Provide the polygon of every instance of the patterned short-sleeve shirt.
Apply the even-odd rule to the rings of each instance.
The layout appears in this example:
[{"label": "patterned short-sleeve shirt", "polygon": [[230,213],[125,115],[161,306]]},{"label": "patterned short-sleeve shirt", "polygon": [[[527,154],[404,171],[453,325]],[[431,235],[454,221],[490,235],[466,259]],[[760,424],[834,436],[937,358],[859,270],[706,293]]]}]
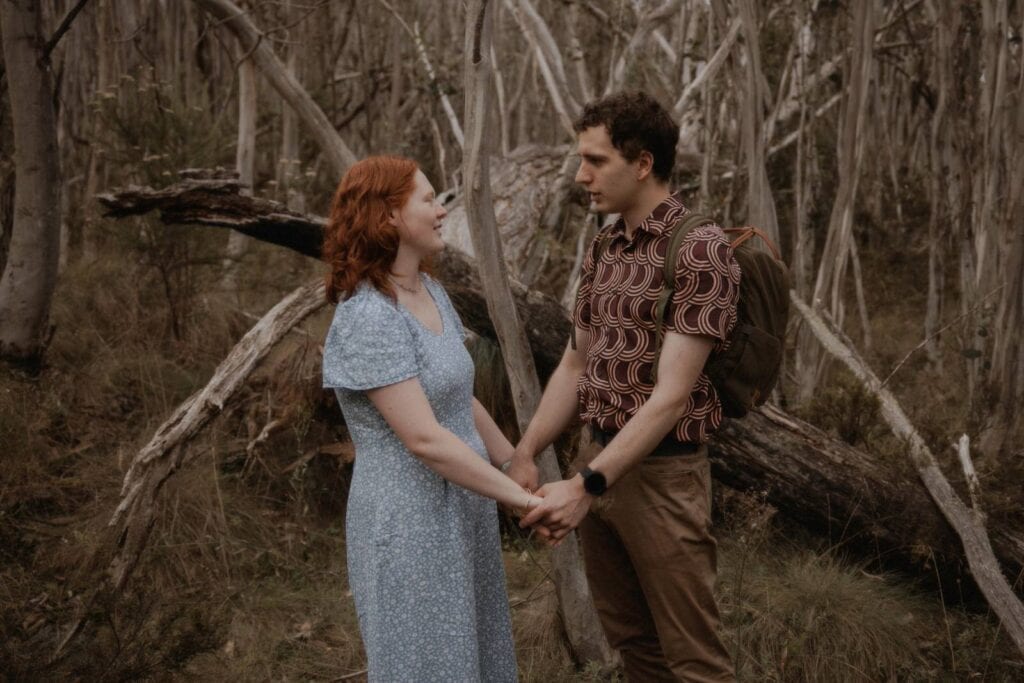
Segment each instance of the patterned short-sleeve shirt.
[{"label": "patterned short-sleeve shirt", "polygon": [[[595,427],[612,433],[621,429],[651,395],[653,387],[650,377],[656,353],[654,309],[663,284],[663,265],[672,227],[688,212],[677,195],[672,195],[656,207],[634,232],[632,240],[627,239],[624,222],[621,218],[596,239],[585,261],[573,316],[575,326],[591,331],[586,367],[577,387],[581,418]],[[714,338],[716,351],[721,350],[735,322],[741,271],[726,237],[716,224],[694,229],[684,240],[677,255],[676,286],[666,314],[663,329]],[[722,422],[722,404],[706,373],[700,373],[682,417],[671,432],[678,441],[704,443]],[[596,264],[594,247],[604,238],[605,245]],[[672,370],[660,365],[659,374]]]}]

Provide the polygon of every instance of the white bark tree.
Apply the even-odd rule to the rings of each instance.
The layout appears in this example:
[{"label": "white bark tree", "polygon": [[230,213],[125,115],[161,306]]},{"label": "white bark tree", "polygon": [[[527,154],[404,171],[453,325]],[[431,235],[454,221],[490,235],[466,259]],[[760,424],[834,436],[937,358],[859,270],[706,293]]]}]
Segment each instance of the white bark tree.
[{"label": "white bark tree", "polygon": [[[236,170],[239,175],[239,179],[245,187],[244,193],[251,194],[254,186],[256,143],[257,134],[256,125],[258,110],[257,72],[251,58],[244,58],[238,66],[238,125],[236,155]],[[222,287],[229,291],[235,288],[238,271],[238,263],[247,250],[249,237],[233,231],[229,236],[223,268]]]},{"label": "white bark tree", "polygon": [[[513,299],[492,203],[489,172],[489,98],[492,82],[490,59],[493,10],[488,12],[488,0],[473,0],[468,7],[464,50],[466,91],[464,179],[466,211],[491,320],[494,321],[509,378],[514,405],[520,429],[524,431],[539,404],[541,388],[525,331]],[[574,536],[570,535],[552,554],[554,578],[564,625],[574,653],[580,661],[594,661],[604,666],[612,662],[612,653],[601,630],[585,578],[580,551]],[[539,467],[545,481],[560,480],[561,476],[553,449],[549,447],[540,455]]]}]

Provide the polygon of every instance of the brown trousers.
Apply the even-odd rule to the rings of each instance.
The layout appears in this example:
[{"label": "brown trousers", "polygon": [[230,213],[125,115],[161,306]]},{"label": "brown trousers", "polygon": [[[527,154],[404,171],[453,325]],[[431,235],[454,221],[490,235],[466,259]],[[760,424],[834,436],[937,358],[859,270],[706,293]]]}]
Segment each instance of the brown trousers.
[{"label": "brown trousers", "polygon": [[[579,527],[588,581],[604,629],[612,647],[621,651],[627,680],[638,683],[669,681],[735,681],[730,657],[718,634],[720,619],[713,593],[716,571],[716,542],[710,531],[710,469],[705,446],[697,454],[646,458],[599,497]],[[603,448],[594,442],[581,453],[580,462],[589,463]]]}]

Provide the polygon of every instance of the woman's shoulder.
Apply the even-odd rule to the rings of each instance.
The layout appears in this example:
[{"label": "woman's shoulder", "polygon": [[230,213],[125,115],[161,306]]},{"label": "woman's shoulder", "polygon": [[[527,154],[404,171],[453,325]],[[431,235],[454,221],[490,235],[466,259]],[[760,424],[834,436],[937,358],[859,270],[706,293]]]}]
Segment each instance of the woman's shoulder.
[{"label": "woman's shoulder", "polygon": [[367,282],[361,282],[350,296],[338,302],[337,309],[347,315],[351,315],[355,313],[360,313],[364,314],[376,311],[386,314],[397,310],[396,302]]},{"label": "woman's shoulder", "polygon": [[386,295],[367,283],[361,283],[351,295],[338,303],[334,313],[331,329],[333,335],[351,336],[360,338],[374,335],[389,330],[400,330],[406,325],[397,303]]},{"label": "woman's shoulder", "polygon": [[323,386],[356,390],[362,390],[394,383],[415,375],[418,371],[416,354],[410,352],[413,336],[408,322],[391,299],[370,286],[361,286],[338,305],[324,344],[323,359]]}]

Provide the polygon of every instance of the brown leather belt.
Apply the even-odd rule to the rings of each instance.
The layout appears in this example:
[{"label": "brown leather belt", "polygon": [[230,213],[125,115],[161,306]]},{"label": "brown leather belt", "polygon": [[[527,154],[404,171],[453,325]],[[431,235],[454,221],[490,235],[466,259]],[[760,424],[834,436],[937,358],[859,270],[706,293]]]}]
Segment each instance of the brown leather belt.
[{"label": "brown leather belt", "polygon": [[[680,442],[670,434],[660,441],[646,457],[664,457],[696,454],[700,450],[701,444],[692,442]],[[618,432],[609,432],[590,426],[592,439],[603,447],[607,445],[615,436]]]}]

